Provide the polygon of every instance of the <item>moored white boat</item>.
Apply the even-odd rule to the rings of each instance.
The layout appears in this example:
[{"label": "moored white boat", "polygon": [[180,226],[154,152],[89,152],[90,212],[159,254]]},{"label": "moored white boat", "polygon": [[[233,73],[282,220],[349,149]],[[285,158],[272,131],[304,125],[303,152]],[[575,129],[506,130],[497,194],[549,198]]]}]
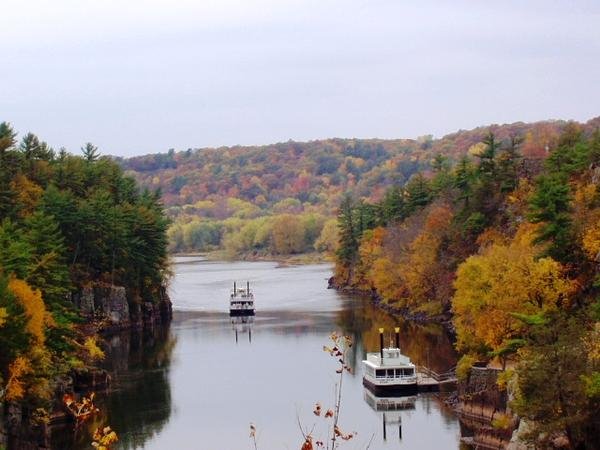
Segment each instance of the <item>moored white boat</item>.
[{"label": "moored white boat", "polygon": [[374,353],[367,353],[367,359],[362,361],[364,373],[363,382],[364,386],[371,390],[374,394],[378,396],[401,395],[417,391],[417,377],[416,366],[411,362],[409,357],[401,354],[399,346],[399,329],[396,328],[396,347],[383,348],[383,329],[380,329],[380,352]]}]

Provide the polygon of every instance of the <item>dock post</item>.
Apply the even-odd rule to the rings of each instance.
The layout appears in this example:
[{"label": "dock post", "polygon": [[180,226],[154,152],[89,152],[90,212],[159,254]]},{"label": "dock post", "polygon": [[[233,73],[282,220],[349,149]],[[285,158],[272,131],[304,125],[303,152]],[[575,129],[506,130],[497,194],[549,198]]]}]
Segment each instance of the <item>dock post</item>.
[{"label": "dock post", "polygon": [[384,332],[384,328],[379,328],[380,338],[380,353],[381,363],[383,366],[383,354],[384,342],[384,338],[383,334]]}]

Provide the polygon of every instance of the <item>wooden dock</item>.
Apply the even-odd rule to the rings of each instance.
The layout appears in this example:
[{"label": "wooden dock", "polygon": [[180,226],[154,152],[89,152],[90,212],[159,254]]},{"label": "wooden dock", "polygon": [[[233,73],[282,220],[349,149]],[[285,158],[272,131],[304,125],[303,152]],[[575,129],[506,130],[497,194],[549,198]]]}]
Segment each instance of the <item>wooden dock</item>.
[{"label": "wooden dock", "polygon": [[417,387],[419,392],[433,392],[443,390],[453,390],[456,386],[457,380],[455,371],[455,367],[443,373],[438,373],[424,366],[417,366]]}]

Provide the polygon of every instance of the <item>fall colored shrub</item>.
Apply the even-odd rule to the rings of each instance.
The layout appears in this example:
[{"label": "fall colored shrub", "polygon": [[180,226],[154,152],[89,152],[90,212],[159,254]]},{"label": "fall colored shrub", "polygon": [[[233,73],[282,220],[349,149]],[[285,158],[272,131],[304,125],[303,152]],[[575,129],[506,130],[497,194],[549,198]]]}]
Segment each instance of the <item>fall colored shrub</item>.
[{"label": "fall colored shrub", "polygon": [[32,289],[25,281],[13,278],[8,283],[9,289],[21,303],[25,309],[28,318],[27,329],[32,335],[39,345],[43,345],[45,338],[44,330],[47,319],[45,305],[42,299],[41,291]]}]

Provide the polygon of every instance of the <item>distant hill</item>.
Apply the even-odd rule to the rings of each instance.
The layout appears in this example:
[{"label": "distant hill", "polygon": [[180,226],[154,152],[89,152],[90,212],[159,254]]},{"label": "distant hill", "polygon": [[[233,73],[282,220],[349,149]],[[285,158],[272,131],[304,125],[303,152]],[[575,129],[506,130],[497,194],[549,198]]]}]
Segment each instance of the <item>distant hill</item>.
[{"label": "distant hill", "polygon": [[[416,172],[429,173],[431,160],[440,153],[448,157],[451,162],[468,153],[470,147],[480,142],[490,130],[500,139],[504,141],[515,135],[525,138],[520,150],[526,158],[541,159],[555,146],[565,121],[544,121],[533,123],[518,123],[486,126],[467,131],[461,130],[438,139],[426,135],[415,139],[337,139],[317,140],[303,143],[291,141],[269,145],[192,149],[127,158],[116,158],[122,167],[143,186],[153,189],[160,188],[167,211],[177,226],[195,220],[222,221],[232,217],[251,219],[279,214],[318,214],[325,217],[334,215],[344,193],[349,192],[355,196],[370,201],[379,200],[390,185],[404,185]],[[226,230],[219,228],[218,239],[213,235],[211,247],[220,247]],[[201,250],[206,245],[184,245],[182,241],[180,246],[171,246],[176,250]],[[590,130],[600,125],[600,117],[583,124],[585,128]]]}]

